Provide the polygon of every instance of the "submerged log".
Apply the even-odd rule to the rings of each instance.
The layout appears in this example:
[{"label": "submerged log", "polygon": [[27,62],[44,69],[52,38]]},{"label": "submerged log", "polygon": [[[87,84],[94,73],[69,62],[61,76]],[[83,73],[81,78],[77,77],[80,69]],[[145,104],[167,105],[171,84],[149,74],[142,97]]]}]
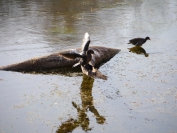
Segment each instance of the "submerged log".
[{"label": "submerged log", "polygon": [[[25,72],[35,71],[42,70],[46,70],[59,68],[66,67],[73,67],[71,66],[78,62],[78,60],[70,60],[65,58],[61,56],[61,53],[70,53],[75,52],[79,53],[81,52],[81,48],[77,48],[79,49],[75,49],[64,51],[57,53],[52,54],[47,56],[43,56],[38,58],[35,58],[18,63],[6,66],[0,67],[0,70],[10,71]],[[93,58],[95,61],[95,65],[100,65],[98,64],[102,63],[107,60],[115,56],[121,50],[117,49],[110,48],[98,46],[93,46],[88,49],[92,49],[94,52]]]}]

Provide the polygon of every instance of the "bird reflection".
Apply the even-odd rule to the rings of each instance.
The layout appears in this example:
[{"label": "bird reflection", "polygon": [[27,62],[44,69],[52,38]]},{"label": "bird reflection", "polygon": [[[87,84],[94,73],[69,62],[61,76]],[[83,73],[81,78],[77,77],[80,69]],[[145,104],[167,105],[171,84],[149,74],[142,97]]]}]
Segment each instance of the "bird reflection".
[{"label": "bird reflection", "polygon": [[78,116],[77,114],[77,119],[75,119],[71,118],[61,124],[61,125],[56,132],[57,133],[66,133],[71,132],[76,128],[80,126],[84,131],[89,131],[93,129],[90,127],[89,126],[90,123],[89,118],[87,114],[87,111],[89,111],[93,113],[95,117],[98,124],[104,124],[106,119],[105,119],[103,115],[102,117],[94,106],[93,102],[92,89],[94,81],[92,78],[85,75],[83,75],[83,80],[80,88],[80,92],[82,104],[80,105],[78,104],[73,101],[72,103],[73,107],[77,110]]},{"label": "bird reflection", "polygon": [[150,55],[147,53],[146,53],[145,49],[140,46],[135,46],[131,48],[128,48],[130,53],[131,52],[138,54],[144,54],[146,58],[147,57]]}]

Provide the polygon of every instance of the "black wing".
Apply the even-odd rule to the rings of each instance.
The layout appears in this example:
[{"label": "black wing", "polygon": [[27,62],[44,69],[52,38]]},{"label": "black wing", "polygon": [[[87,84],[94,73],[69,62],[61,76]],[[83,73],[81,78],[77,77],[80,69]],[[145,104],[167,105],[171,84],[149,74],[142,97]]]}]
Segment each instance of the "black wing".
[{"label": "black wing", "polygon": [[91,43],[90,38],[88,32],[86,32],[83,39],[82,50],[83,51],[87,51],[89,47],[90,41]]}]

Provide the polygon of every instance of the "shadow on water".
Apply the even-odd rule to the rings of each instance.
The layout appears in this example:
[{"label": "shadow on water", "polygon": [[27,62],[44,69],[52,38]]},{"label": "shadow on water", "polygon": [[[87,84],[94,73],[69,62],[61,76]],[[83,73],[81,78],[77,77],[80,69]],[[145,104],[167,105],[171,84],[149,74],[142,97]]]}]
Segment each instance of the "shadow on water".
[{"label": "shadow on water", "polygon": [[56,132],[57,133],[63,133],[71,132],[78,127],[81,127],[83,131],[88,131],[93,130],[91,129],[93,128],[89,127],[90,121],[88,116],[87,113],[88,109],[91,113],[93,113],[95,117],[98,124],[104,124],[106,119],[103,116],[102,117],[94,106],[93,102],[92,89],[94,81],[95,80],[85,75],[83,75],[83,80],[80,89],[81,102],[82,101],[81,105],[76,103],[73,100],[72,104],[73,106],[77,111],[77,119],[71,118],[61,124]]},{"label": "shadow on water", "polygon": [[135,46],[131,48],[128,48],[130,53],[131,52],[138,54],[144,54],[146,58],[147,57],[150,55],[147,53],[146,54],[146,50],[140,46]]},{"label": "shadow on water", "polygon": [[54,69],[44,70],[46,71],[42,70],[39,70],[27,72],[23,72],[23,73],[38,74],[48,74],[46,75],[50,74],[55,75],[60,74],[58,75],[63,75],[71,77],[75,75],[77,76],[81,76],[82,74],[81,67],[79,66],[75,67],[66,67]]}]

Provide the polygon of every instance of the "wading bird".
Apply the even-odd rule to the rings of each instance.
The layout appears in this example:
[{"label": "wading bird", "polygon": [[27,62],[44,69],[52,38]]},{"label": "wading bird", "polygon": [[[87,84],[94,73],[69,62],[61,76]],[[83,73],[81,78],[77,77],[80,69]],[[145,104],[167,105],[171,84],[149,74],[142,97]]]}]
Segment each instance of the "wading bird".
[{"label": "wading bird", "polygon": [[136,38],[129,40],[129,43],[127,44],[132,44],[136,46],[141,46],[148,40],[152,40],[148,37],[144,38]]},{"label": "wading bird", "polygon": [[89,50],[89,45],[91,41],[90,40],[89,34],[86,32],[84,36],[82,47],[82,49],[81,53],[71,52],[73,53],[62,53],[61,55],[66,58],[69,59],[73,59],[80,58],[78,63],[74,64],[73,67],[75,67],[79,65],[80,65],[83,73],[93,78],[98,78],[102,79],[107,80],[107,77],[101,73],[98,69],[94,68],[95,61],[92,57],[94,53],[94,51],[90,49]]}]

